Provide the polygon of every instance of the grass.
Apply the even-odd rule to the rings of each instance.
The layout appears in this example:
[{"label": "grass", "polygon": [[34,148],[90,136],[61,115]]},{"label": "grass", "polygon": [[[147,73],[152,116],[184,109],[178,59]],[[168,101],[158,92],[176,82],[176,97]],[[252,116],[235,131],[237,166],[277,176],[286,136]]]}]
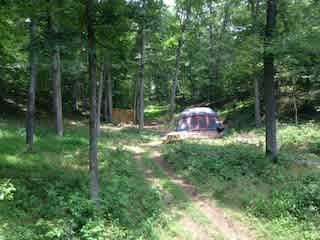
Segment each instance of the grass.
[{"label": "grass", "polygon": [[23,124],[18,121],[0,120],[0,145],[0,239],[115,239],[156,239],[153,225],[162,225],[162,206],[159,191],[145,180],[141,171],[137,166],[130,152],[123,150],[122,145],[148,141],[155,136],[147,131],[137,135],[136,130],[121,129],[112,133],[110,129],[103,130],[98,145],[98,155],[100,166],[101,211],[96,216],[92,203],[88,200],[88,130],[82,122],[68,122],[64,138],[56,137],[45,124],[38,126],[35,135],[34,151],[30,153],[25,152]]},{"label": "grass", "polygon": [[168,106],[164,105],[148,105],[145,109],[144,114],[145,112],[145,118],[148,119],[158,119],[162,117],[167,114],[168,110]]},{"label": "grass", "polygon": [[193,239],[191,234],[188,229],[186,229],[178,220],[184,217],[190,218],[194,222],[205,229],[205,231],[215,239],[223,239],[217,229],[213,229],[213,227],[210,223],[208,219],[204,216],[190,200],[184,191],[176,184],[175,184],[165,172],[163,168],[149,158],[148,153],[146,153],[143,158],[142,167],[144,171],[153,173],[153,181],[155,186],[160,190],[161,194],[162,201],[169,212],[167,212],[167,216],[169,216],[171,220],[167,224],[165,229],[157,230],[162,234],[159,239],[172,239],[172,237],[179,236],[183,239]]},{"label": "grass", "polygon": [[[320,135],[320,125],[312,122],[296,126],[280,123],[278,135],[280,148],[279,159],[279,164],[275,165],[269,162],[264,156],[263,135],[261,130],[245,131],[240,132],[232,131],[225,138],[208,141],[190,141],[179,144],[167,145],[164,150],[167,161],[174,167],[176,171],[198,187],[204,195],[220,200],[221,206],[236,216],[250,222],[256,229],[261,239],[289,239],[308,239],[312,240],[319,239],[320,213],[320,157],[319,153]],[[317,164],[310,167],[299,164],[300,160]]]},{"label": "grass", "polygon": [[[184,213],[199,225],[206,226],[208,222],[191,203],[183,191],[171,181],[162,168],[149,159],[146,152],[141,165],[134,160],[133,154],[126,147],[149,142],[160,137],[152,131],[140,131],[134,128],[116,128],[103,124],[98,146],[98,155],[100,166],[101,210],[97,216],[88,197],[88,130],[86,121],[66,121],[66,134],[62,139],[53,135],[49,120],[37,124],[33,153],[27,153],[24,141],[25,136],[23,123],[17,120],[8,120],[0,119],[0,239],[85,239],[174,239],[178,237],[191,240],[191,234],[177,221]],[[320,213],[320,124],[312,121],[298,125],[278,123],[279,162],[276,166],[264,158],[264,139],[263,130],[251,130],[253,115],[250,115],[250,102],[224,110],[221,115],[237,120],[230,123],[233,128],[228,130],[224,138],[211,141],[187,141],[180,144],[165,145],[164,149],[165,157],[178,173],[193,183],[202,194],[210,198],[217,199],[219,204],[229,214],[252,226],[256,230],[258,239],[299,239],[314,240],[319,239]],[[153,106],[146,110],[149,120],[161,116],[166,108]],[[144,177],[145,170],[153,172],[155,182],[148,182]]]}]

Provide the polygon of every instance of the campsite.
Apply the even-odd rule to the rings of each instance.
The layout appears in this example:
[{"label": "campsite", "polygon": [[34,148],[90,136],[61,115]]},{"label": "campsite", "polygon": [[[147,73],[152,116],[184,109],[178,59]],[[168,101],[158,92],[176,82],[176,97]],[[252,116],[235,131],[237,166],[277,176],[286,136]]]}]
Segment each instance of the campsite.
[{"label": "campsite", "polygon": [[0,240],[320,240],[320,231],[320,2],[315,0],[247,0],[243,1],[225,0],[32,0],[28,1],[0,1]]}]

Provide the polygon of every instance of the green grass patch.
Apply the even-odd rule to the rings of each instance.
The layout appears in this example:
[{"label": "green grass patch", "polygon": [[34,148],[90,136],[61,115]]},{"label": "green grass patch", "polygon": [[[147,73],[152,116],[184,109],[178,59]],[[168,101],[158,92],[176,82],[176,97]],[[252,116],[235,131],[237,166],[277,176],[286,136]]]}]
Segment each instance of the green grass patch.
[{"label": "green grass patch", "polygon": [[98,156],[100,168],[100,177],[101,209],[96,215],[93,205],[88,199],[88,128],[82,124],[67,127],[64,138],[55,136],[47,125],[36,126],[34,150],[31,154],[26,152],[24,127],[22,123],[1,120],[0,143],[0,239],[10,240],[33,239],[37,240],[50,239],[158,239],[155,229],[163,221],[161,201],[158,190],[145,181],[143,174],[136,165],[131,153],[122,149],[122,145],[148,141],[154,137],[150,132],[137,133],[135,129],[124,129],[117,131],[106,130],[102,131],[98,146]]},{"label": "green grass patch", "polygon": [[284,125],[279,125],[279,142],[280,146],[279,163],[275,165],[265,158],[263,150],[263,136],[260,131],[244,132],[239,133],[234,132],[223,138],[210,141],[189,141],[179,144],[166,145],[164,150],[166,159],[178,173],[182,175],[197,186],[203,194],[218,199],[226,209],[234,209],[249,217],[249,219],[257,219],[262,227],[257,227],[263,234],[261,239],[285,239],[290,233],[290,239],[319,239],[320,213],[320,169],[316,167],[306,167],[298,164],[300,160],[320,164],[320,159],[318,146],[320,142],[319,125],[314,123],[309,123],[298,126]]},{"label": "green grass patch", "polygon": [[162,117],[166,115],[168,111],[168,106],[164,105],[149,105],[145,108],[144,112],[146,120],[147,119],[157,119]]}]

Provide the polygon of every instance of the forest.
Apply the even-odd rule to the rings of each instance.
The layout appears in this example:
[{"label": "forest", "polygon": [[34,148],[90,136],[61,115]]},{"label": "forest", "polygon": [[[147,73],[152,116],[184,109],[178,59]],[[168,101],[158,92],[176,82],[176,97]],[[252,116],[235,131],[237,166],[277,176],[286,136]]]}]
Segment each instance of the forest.
[{"label": "forest", "polygon": [[[212,239],[241,240],[320,240],[320,0],[52,0],[0,0],[0,240],[105,240],[167,240],[171,239],[202,240]],[[209,128],[209,121],[214,121],[213,129]],[[185,123],[189,128],[178,130]]]}]

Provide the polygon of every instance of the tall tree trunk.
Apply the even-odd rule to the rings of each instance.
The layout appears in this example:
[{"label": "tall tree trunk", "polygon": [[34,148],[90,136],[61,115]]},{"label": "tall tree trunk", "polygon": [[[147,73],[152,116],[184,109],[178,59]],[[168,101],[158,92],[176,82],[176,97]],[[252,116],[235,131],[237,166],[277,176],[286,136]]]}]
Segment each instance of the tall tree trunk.
[{"label": "tall tree trunk", "polygon": [[[254,85],[255,105],[255,118],[256,128],[261,128],[261,116],[260,97],[260,82],[258,78],[258,77],[255,76],[254,81]],[[251,13],[253,28],[253,33],[254,35],[258,35],[257,26],[257,16],[258,18],[260,0],[250,0],[251,8]]]},{"label": "tall tree trunk", "polygon": [[222,25],[219,31],[216,43],[216,51],[214,75],[215,76],[216,86],[220,86],[219,85],[220,82],[221,89],[218,90],[221,92],[224,90],[223,82],[220,81],[220,69],[221,69],[220,65],[222,61],[222,56],[224,52],[224,40],[225,32],[227,31],[227,27],[229,23],[231,18],[230,9],[232,5],[235,2],[232,0],[226,0],[224,4],[224,9]]},{"label": "tall tree trunk", "polygon": [[101,131],[100,127],[101,123],[101,110],[103,94],[104,84],[105,74],[105,70],[104,63],[101,64],[100,73],[100,77],[98,93],[97,113],[97,135],[100,136]]},{"label": "tall tree trunk", "polygon": [[133,105],[135,116],[135,124],[138,124],[139,122],[139,98],[140,80],[137,78],[135,82],[135,88],[134,103],[134,107]]},{"label": "tall tree trunk", "polygon": [[209,23],[209,47],[210,47],[209,52],[209,69],[210,76],[208,90],[208,100],[210,103],[213,99],[214,95],[214,87],[215,73],[214,68],[215,70],[214,61],[214,42],[213,23],[213,18],[212,20],[214,13],[212,4],[212,0],[208,2],[210,16]]},{"label": "tall tree trunk", "polygon": [[[63,136],[64,131],[63,126],[63,116],[62,105],[61,82],[61,69],[60,48],[58,44],[57,45],[57,41],[56,37],[58,33],[58,25],[56,22],[55,16],[52,9],[51,10],[49,18],[49,26],[52,44],[51,54],[52,62],[52,66],[51,64],[52,69],[53,93],[53,107],[55,115],[55,126],[56,134],[59,136]],[[52,0],[51,3],[52,5]]]},{"label": "tall tree trunk", "polygon": [[267,19],[265,35],[264,50],[264,93],[266,113],[266,155],[271,161],[276,162],[277,158],[277,149],[276,126],[276,108],[275,89],[274,74],[275,76],[274,60],[274,56],[271,49],[272,45],[272,41],[275,29],[276,23],[276,0],[267,0]]},{"label": "tall tree trunk", "polygon": [[144,64],[145,58],[144,60],[145,50],[145,34],[144,27],[142,24],[141,28],[140,45],[140,74],[139,95],[139,128],[141,131],[144,127]]},{"label": "tall tree trunk", "polygon": [[107,59],[106,67],[107,81],[107,116],[107,121],[111,123],[112,121],[113,116],[112,115],[113,106],[112,89],[112,66],[110,59]]},{"label": "tall tree trunk", "polygon": [[298,125],[298,110],[297,103],[297,99],[296,95],[293,96],[293,100],[294,114],[295,124]]},{"label": "tall tree trunk", "polygon": [[176,55],[175,72],[175,76],[172,85],[171,90],[170,101],[169,118],[171,122],[174,120],[174,114],[176,110],[176,94],[178,83],[180,72],[180,66],[181,50],[183,45],[184,39],[184,33],[186,29],[187,23],[188,23],[191,10],[191,3],[189,0],[186,12],[186,16],[185,20],[181,23],[181,29],[180,36],[178,42],[178,44],[176,50]]},{"label": "tall tree trunk", "polygon": [[105,122],[108,122],[108,96],[107,89],[105,89],[103,100],[103,118]]},{"label": "tall tree trunk", "polygon": [[298,98],[297,94],[297,90],[295,86],[296,86],[296,76],[293,77],[292,86],[292,96],[293,100],[294,116],[295,124],[298,125],[298,106],[297,102]]},{"label": "tall tree trunk", "polygon": [[32,19],[30,25],[30,54],[29,58],[30,66],[30,73],[31,77],[30,82],[28,93],[27,115],[26,118],[26,142],[28,146],[28,151],[32,151],[33,147],[33,142],[34,122],[35,106],[36,88],[38,69],[38,58],[36,44],[35,45],[36,39],[36,24],[34,19]]},{"label": "tall tree trunk", "polygon": [[173,121],[174,115],[176,108],[176,100],[175,102],[176,96],[176,92],[179,78],[180,72],[180,59],[181,55],[182,39],[179,39],[178,44],[176,51],[176,55],[175,70],[175,75],[171,91],[170,106],[170,120]]},{"label": "tall tree trunk", "polygon": [[93,27],[93,0],[87,0],[86,3],[87,30],[88,34],[88,58],[89,62],[88,67],[89,75],[90,97],[91,108],[90,109],[90,127],[89,152],[90,174],[90,199],[94,201],[97,207],[99,206],[99,194],[98,173],[97,150],[97,119],[96,84],[96,58],[95,39],[95,35]]},{"label": "tall tree trunk", "polygon": [[261,128],[261,118],[260,101],[260,83],[258,78],[257,77],[254,79],[254,83],[255,101],[255,118],[256,128]]},{"label": "tall tree trunk", "polygon": [[74,110],[75,112],[79,112],[80,111],[81,95],[81,90],[80,81],[78,80],[76,80],[75,84],[74,82],[73,90],[74,106]]}]

